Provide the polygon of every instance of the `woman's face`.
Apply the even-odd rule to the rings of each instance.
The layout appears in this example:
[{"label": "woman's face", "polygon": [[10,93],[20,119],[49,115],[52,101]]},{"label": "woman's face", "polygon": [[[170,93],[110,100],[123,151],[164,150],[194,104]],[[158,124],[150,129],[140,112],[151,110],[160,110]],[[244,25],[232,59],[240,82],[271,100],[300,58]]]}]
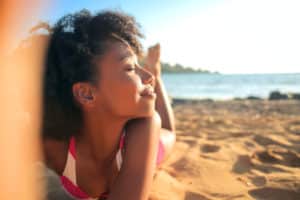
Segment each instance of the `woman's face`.
[{"label": "woman's face", "polygon": [[155,95],[153,86],[155,81],[152,74],[139,66],[136,55],[130,46],[120,42],[111,42],[106,53],[99,58],[97,62],[98,72],[98,77],[99,77],[95,93],[96,97],[96,109],[106,110],[117,116],[130,118],[151,116],[154,112],[156,95]]}]

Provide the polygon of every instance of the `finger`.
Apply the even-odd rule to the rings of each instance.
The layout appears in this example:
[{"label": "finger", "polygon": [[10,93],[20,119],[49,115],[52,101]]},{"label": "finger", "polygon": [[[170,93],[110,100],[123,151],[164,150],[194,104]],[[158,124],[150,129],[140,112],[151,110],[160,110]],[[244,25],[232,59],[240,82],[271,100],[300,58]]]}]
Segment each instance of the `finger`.
[{"label": "finger", "polygon": [[157,43],[157,48],[159,53],[161,51],[161,47],[160,43]]},{"label": "finger", "polygon": [[155,49],[155,46],[151,46],[153,47],[150,47],[150,53],[153,53]]},{"label": "finger", "polygon": [[160,45],[158,42],[155,46],[155,51],[154,52],[156,57],[159,57],[160,55]]}]

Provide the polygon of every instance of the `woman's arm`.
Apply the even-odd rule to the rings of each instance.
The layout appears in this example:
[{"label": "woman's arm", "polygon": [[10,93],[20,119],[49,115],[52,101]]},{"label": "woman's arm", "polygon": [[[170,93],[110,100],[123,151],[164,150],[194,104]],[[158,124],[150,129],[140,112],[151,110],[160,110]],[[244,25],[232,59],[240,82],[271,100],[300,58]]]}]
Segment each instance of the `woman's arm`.
[{"label": "woman's arm", "polygon": [[157,44],[148,49],[148,53],[146,58],[145,61],[145,68],[153,74],[155,78],[155,91],[157,95],[156,105],[156,109],[158,112],[161,118],[162,122],[162,128],[166,129],[170,131],[175,132],[175,123],[173,111],[170,103],[169,98],[162,80],[161,75],[160,53],[160,46],[161,45]]},{"label": "woman's arm", "polygon": [[156,109],[158,112],[161,118],[162,122],[162,128],[166,129],[172,132],[175,132],[175,122],[174,115],[165,87],[161,78],[162,77],[156,77],[155,92],[157,94],[156,105]]},{"label": "woman's arm", "polygon": [[162,124],[162,128],[160,131],[160,140],[163,145],[163,150],[164,152],[163,157],[163,161],[169,156],[172,150],[176,140],[175,127],[175,120],[173,111],[165,88],[161,76],[160,51],[160,45],[156,44],[148,49],[148,53],[145,62],[145,68],[152,73],[155,77],[156,82],[155,83],[155,91],[157,95],[156,104],[156,108],[161,118]]},{"label": "woman's arm", "polygon": [[129,123],[126,128],[126,139],[124,159],[122,165],[120,172],[117,177],[114,185],[109,196],[108,200],[144,200],[148,199],[149,193],[155,170],[156,158],[158,147],[159,135],[159,131],[161,127],[161,123],[159,115],[155,114],[153,117],[140,119],[136,119],[130,122]]}]

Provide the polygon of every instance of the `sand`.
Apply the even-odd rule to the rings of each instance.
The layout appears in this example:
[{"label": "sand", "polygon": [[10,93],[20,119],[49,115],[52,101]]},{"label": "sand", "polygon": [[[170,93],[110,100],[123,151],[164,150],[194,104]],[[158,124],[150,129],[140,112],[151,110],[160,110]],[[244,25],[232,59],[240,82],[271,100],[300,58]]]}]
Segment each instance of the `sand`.
[{"label": "sand", "polygon": [[209,101],[175,100],[173,105],[176,117],[177,140],[172,154],[157,173],[153,185],[150,200],[212,200],[216,199],[229,200],[254,199],[259,200],[279,200],[300,199],[300,101],[287,100],[283,101],[251,100]]}]

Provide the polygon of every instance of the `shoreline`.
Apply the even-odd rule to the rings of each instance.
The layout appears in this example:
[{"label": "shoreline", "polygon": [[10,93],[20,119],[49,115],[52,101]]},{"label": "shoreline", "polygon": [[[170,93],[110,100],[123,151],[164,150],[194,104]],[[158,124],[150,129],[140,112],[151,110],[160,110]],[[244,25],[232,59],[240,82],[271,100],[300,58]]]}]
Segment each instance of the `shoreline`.
[{"label": "shoreline", "polygon": [[272,91],[269,95],[269,97],[268,98],[264,98],[256,96],[250,96],[243,98],[239,97],[235,97],[227,99],[223,99],[205,98],[182,98],[174,97],[176,98],[169,97],[172,103],[179,104],[177,103],[188,102],[200,102],[198,101],[205,102],[215,102],[234,101],[243,101],[247,100],[256,101],[254,100],[263,101],[274,101],[285,100],[283,101],[290,100],[294,100],[299,101],[300,99],[300,93],[282,93],[278,91]]},{"label": "shoreline", "polygon": [[278,100],[260,99],[228,99],[224,100],[216,99],[197,99],[179,98],[175,98],[171,100],[173,106],[184,104],[189,104],[206,103],[215,103],[238,102],[259,102],[273,103],[284,102],[296,102],[294,103],[300,102],[299,100],[291,99]]}]

